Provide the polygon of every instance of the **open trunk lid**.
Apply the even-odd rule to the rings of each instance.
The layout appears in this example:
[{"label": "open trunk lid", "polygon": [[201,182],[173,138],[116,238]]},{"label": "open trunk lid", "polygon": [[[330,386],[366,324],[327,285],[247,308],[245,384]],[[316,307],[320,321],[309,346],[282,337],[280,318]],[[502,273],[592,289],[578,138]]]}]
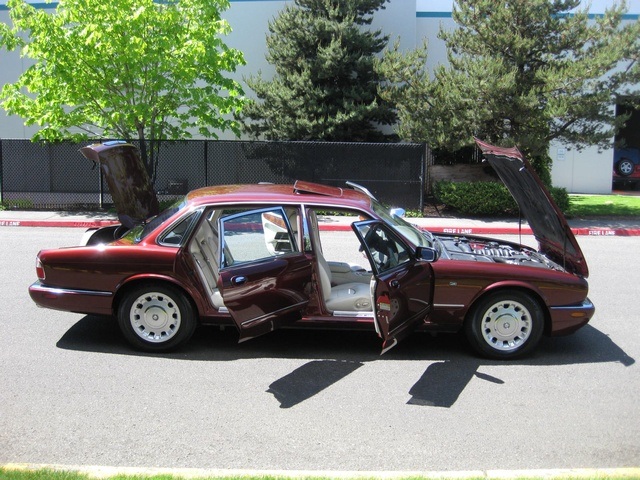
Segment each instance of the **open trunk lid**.
[{"label": "open trunk lid", "polygon": [[140,158],[138,150],[135,146],[121,141],[112,141],[99,144],[94,144],[80,149],[81,153],[88,159],[100,164],[102,172],[105,177],[118,214],[119,221],[126,227],[130,228],[159,213],[159,204],[148,175]]}]

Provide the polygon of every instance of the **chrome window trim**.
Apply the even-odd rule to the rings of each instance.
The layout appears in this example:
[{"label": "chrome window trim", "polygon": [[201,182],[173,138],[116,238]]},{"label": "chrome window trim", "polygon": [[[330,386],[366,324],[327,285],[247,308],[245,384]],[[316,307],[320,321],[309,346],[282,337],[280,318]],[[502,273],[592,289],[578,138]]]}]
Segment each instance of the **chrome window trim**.
[{"label": "chrome window trim", "polygon": [[34,284],[33,288],[39,291],[51,293],[57,295],[65,294],[68,295],[85,295],[106,297],[113,296],[113,292],[103,291],[98,291],[78,289],[70,289],[55,287],[50,287],[45,285],[39,284]]},{"label": "chrome window trim", "polygon": [[588,297],[584,301],[579,304],[560,306],[549,306],[550,310],[589,310],[595,307]]},{"label": "chrome window trim", "polygon": [[[186,213],[168,226],[157,238],[157,244],[161,246],[168,247],[178,248],[183,246],[188,238],[190,238],[195,227],[205,208],[204,205]],[[181,223],[186,221],[191,222],[185,231],[180,243],[176,244],[172,243],[167,243],[163,241],[166,236]]]}]

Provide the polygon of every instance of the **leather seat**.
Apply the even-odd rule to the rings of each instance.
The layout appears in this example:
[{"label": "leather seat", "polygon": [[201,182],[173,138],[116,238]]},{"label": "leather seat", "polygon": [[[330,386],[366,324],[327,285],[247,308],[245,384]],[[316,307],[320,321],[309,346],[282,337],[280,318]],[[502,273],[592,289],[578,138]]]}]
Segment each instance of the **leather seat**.
[{"label": "leather seat", "polygon": [[371,292],[371,287],[369,283],[353,282],[336,285],[332,285],[332,279],[330,267],[323,255],[319,237],[316,213],[310,210],[308,214],[309,221],[314,250],[316,256],[321,290],[327,309],[331,311],[372,311]]},{"label": "leather seat", "polygon": [[201,224],[192,241],[189,248],[191,254],[196,264],[197,269],[206,288],[213,306],[219,310],[225,307],[223,300],[217,285],[219,274],[219,239],[217,231],[210,219],[204,219]]}]

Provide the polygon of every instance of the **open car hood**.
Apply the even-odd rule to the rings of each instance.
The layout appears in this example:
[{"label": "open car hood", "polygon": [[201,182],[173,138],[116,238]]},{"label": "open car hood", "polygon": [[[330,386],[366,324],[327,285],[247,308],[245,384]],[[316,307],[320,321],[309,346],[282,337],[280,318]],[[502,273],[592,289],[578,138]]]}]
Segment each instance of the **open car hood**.
[{"label": "open car hood", "polygon": [[119,220],[125,227],[130,228],[159,213],[159,204],[148,175],[141,160],[138,150],[134,145],[119,141],[113,141],[100,144],[94,144],[80,149],[81,153],[88,159],[100,164],[102,172],[105,177],[118,214]]},{"label": "open car hood", "polygon": [[529,163],[517,148],[506,148],[493,146],[476,139],[476,142],[486,159],[496,172],[514,198],[532,230],[539,244],[539,251],[555,262],[561,265],[568,271],[584,277],[588,277],[588,267],[579,245],[564,216],[539,178]]}]

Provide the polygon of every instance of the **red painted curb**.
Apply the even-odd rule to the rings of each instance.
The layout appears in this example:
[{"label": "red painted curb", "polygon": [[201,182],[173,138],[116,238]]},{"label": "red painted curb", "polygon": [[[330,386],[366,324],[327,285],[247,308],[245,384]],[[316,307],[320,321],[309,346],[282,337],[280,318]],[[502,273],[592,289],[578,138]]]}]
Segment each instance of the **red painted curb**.
[{"label": "red painted curb", "polygon": [[0,226],[36,227],[50,227],[73,228],[88,228],[101,227],[119,224],[119,222],[115,220],[100,220],[78,221],[68,220],[70,221],[62,220],[0,220]]},{"label": "red painted curb", "polygon": [[[431,227],[427,229],[434,233],[442,233],[464,235],[516,235],[520,234],[527,235],[532,235],[532,229],[528,226],[521,229],[517,227]],[[640,236],[640,228],[619,228],[597,227],[580,227],[571,229],[574,235],[597,236]],[[320,225],[320,230],[333,231],[351,231],[350,225]],[[426,227],[419,227],[426,230]]]},{"label": "red painted curb", "polygon": [[[31,227],[87,228],[94,228],[118,224],[118,220],[89,220],[85,221],[71,220],[0,220],[0,226]],[[520,229],[516,227],[501,227],[475,226],[473,227],[430,227],[428,230],[434,233],[442,233],[462,235],[515,235],[519,234],[528,235],[533,234],[529,226]],[[597,227],[581,227],[572,229],[573,235],[588,236],[640,236],[640,228],[619,228]],[[350,225],[338,224],[340,225],[320,225],[320,229],[324,231],[351,231]]]}]

